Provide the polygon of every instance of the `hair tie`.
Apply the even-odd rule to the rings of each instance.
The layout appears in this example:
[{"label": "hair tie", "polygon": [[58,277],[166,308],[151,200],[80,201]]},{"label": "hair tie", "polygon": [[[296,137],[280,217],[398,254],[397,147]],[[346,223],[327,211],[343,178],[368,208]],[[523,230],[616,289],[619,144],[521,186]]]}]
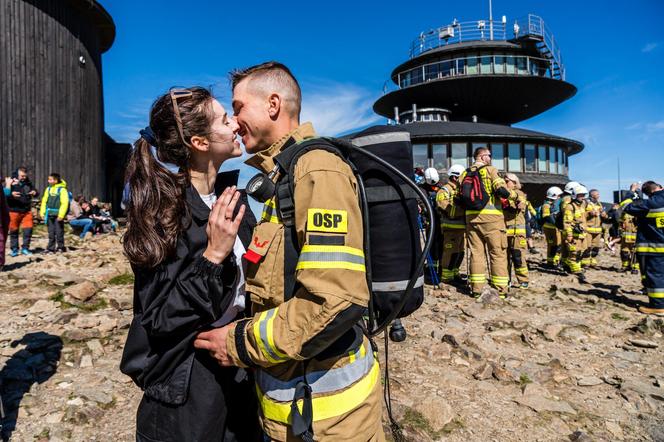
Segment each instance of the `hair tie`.
[{"label": "hair tie", "polygon": [[143,129],[139,131],[140,134],[143,139],[156,148],[158,147],[154,133],[151,128],[148,126]]}]

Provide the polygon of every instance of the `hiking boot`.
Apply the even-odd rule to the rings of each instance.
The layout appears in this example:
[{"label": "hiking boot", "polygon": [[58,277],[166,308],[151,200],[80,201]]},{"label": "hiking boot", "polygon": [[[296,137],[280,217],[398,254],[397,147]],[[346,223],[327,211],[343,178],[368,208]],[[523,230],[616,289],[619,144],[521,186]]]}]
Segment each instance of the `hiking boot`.
[{"label": "hiking boot", "polygon": [[34,254],[30,251],[30,250],[26,248],[22,248],[21,250],[21,254],[23,255],[30,256]]},{"label": "hiking boot", "polygon": [[54,252],[57,253],[64,253],[68,250],[65,248],[59,248]]},{"label": "hiking boot", "polygon": [[529,287],[529,283],[528,282],[525,282],[521,283],[519,287],[522,289],[527,289]]},{"label": "hiking boot", "polygon": [[19,251],[17,249],[13,249],[12,251],[11,249],[10,256],[13,257],[17,257],[19,255]]},{"label": "hiking boot", "polygon": [[583,273],[579,273],[581,274],[578,274],[578,281],[583,284],[587,283],[587,280],[584,274]]},{"label": "hiking boot", "polygon": [[631,272],[631,274],[635,274],[633,275],[639,274],[639,270],[635,269],[632,269]]},{"label": "hiking boot", "polygon": [[664,308],[660,309],[643,306],[641,306],[637,309],[642,313],[647,314],[651,314],[659,316],[664,316]]}]

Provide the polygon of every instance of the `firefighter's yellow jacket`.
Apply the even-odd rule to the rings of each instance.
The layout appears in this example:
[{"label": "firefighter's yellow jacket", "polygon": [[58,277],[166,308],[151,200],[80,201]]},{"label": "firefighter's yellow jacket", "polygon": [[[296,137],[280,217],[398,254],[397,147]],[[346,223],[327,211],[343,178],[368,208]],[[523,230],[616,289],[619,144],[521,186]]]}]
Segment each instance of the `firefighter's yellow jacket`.
[{"label": "firefighter's yellow jacket", "polygon": [[436,195],[436,200],[437,206],[441,215],[441,226],[442,230],[465,230],[465,211],[460,205],[455,202],[455,198],[457,195],[458,185],[451,181],[449,181],[439,189]]},{"label": "firefighter's yellow jacket", "polygon": [[[227,339],[228,352],[235,365],[255,368],[256,388],[260,405],[260,416],[264,431],[274,440],[292,440],[292,404],[297,383],[306,379],[312,390],[313,432],[315,440],[383,440],[381,421],[382,410],[380,372],[376,356],[357,324],[369,300],[363,249],[363,228],[355,178],[349,166],[334,154],[321,150],[312,150],[298,160],[294,170],[295,229],[301,250],[296,269],[296,289],[292,298],[284,298],[284,226],[273,199],[265,204],[262,218],[256,227],[246,257],[248,262],[246,290],[252,301],[252,318],[236,322]],[[248,160],[247,164],[268,173],[275,167],[274,156],[293,144],[315,136],[312,125],[307,122]]]}]

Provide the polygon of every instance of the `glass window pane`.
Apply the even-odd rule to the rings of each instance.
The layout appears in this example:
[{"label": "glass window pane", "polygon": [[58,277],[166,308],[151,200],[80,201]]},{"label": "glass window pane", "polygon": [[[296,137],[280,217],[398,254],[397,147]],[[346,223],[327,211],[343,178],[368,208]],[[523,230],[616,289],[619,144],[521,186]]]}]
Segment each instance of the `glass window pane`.
[{"label": "glass window pane", "polygon": [[444,61],[440,63],[440,76],[443,77],[451,75],[452,63],[449,61]]},{"label": "glass window pane", "polygon": [[466,60],[462,58],[456,60],[456,75],[463,75],[467,72],[465,72],[465,68]]},{"label": "glass window pane", "polygon": [[414,168],[420,167],[424,168],[428,167],[428,159],[427,144],[413,144],[413,160]]},{"label": "glass window pane", "polygon": [[465,143],[451,143],[451,164],[459,164],[465,167],[468,167],[468,163],[467,144]]},{"label": "glass window pane", "polygon": [[491,66],[492,58],[490,55],[485,55],[481,57],[480,73],[483,74],[491,74],[492,70]]},{"label": "glass window pane", "polygon": [[423,74],[423,69],[421,66],[412,70],[411,71],[411,84],[417,84],[422,82],[423,80],[422,76]]},{"label": "glass window pane", "polygon": [[490,148],[492,155],[492,166],[496,167],[499,170],[505,170],[505,160],[504,162],[505,151],[504,144],[491,144]]},{"label": "glass window pane", "polygon": [[547,154],[545,146],[538,146],[538,170],[541,172],[547,172],[547,167],[546,154]]},{"label": "glass window pane", "polygon": [[433,144],[433,155],[434,165],[433,167],[440,171],[448,168],[447,145],[445,144]]},{"label": "glass window pane", "polygon": [[438,78],[438,75],[439,65],[436,63],[433,64],[425,66],[425,80],[433,80]]},{"label": "glass window pane", "polygon": [[564,166],[565,162],[563,157],[564,153],[562,148],[558,148],[557,150],[558,154],[558,165],[559,173],[564,174],[565,172]]},{"label": "glass window pane", "polygon": [[510,143],[508,149],[508,170],[512,171],[521,172],[521,153],[520,144]]},{"label": "glass window pane", "polygon": [[552,173],[558,173],[557,167],[556,156],[556,151],[555,147],[549,146],[548,150],[549,152],[549,172]]},{"label": "glass window pane", "polygon": [[527,62],[526,57],[517,57],[517,62],[518,74],[523,75],[528,74],[527,69]]},{"label": "glass window pane", "polygon": [[531,144],[524,145],[524,149],[525,171],[528,172],[532,172],[536,171],[536,161],[535,146]]},{"label": "glass window pane", "polygon": [[514,74],[516,71],[515,61],[515,57],[513,56],[507,56],[506,59],[506,72],[509,74]]},{"label": "glass window pane", "polygon": [[503,56],[498,56],[494,57],[494,71],[496,74],[500,74],[505,73],[505,57]]},{"label": "glass window pane", "polygon": [[478,61],[477,57],[472,56],[467,58],[466,63],[467,63],[466,72],[469,75],[477,74],[478,72]]}]

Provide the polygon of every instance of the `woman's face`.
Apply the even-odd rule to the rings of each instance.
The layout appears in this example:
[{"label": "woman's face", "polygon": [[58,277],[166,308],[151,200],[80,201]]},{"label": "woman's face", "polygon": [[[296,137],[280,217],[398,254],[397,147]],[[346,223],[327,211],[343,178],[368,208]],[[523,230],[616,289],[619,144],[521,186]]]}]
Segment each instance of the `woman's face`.
[{"label": "woman's face", "polygon": [[242,151],[237,136],[239,126],[234,118],[228,114],[222,105],[214,98],[212,102],[212,107],[214,114],[214,120],[211,127],[211,133],[208,138],[210,143],[210,152],[214,157],[224,159],[242,156]]},{"label": "woman's face", "polygon": [[509,180],[505,180],[506,186],[509,190],[511,190],[515,188],[515,184],[514,182]]}]

